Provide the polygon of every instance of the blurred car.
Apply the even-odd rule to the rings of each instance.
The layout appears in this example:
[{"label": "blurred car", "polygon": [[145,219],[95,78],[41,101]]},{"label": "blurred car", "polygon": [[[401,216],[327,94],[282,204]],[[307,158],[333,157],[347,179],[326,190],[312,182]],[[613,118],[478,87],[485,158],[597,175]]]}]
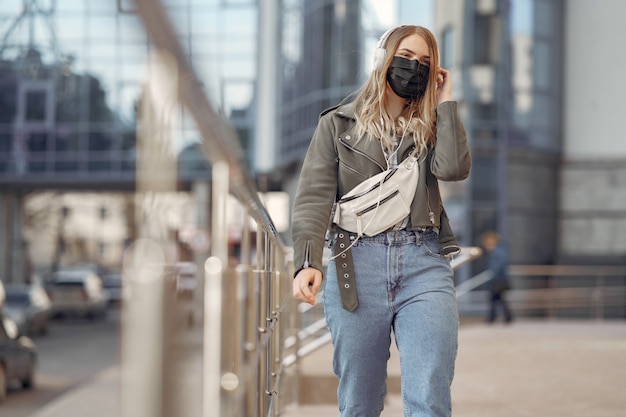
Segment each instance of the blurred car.
[{"label": "blurred car", "polygon": [[63,266],[62,270],[88,270],[92,272],[101,277],[110,272],[109,268],[106,267],[97,263],[78,263],[76,264]]},{"label": "blurred car", "polygon": [[176,298],[178,301],[178,309],[186,326],[193,327],[196,322],[196,317],[201,316],[201,312],[196,311],[200,304],[194,302],[194,294],[197,289],[198,285],[196,274],[197,274],[197,265],[191,262],[178,262],[174,264]]},{"label": "blurred car", "polygon": [[47,291],[51,301],[53,316],[60,316],[77,315],[93,319],[106,317],[108,301],[108,293],[104,290],[101,278],[91,270],[71,269],[66,270],[58,270],[52,274],[50,282],[47,287]]},{"label": "blurred car", "polygon": [[197,266],[191,262],[178,262],[174,264],[176,273],[176,291],[178,299],[190,299],[192,298],[197,286],[197,280],[196,276],[197,270]]},{"label": "blurred car", "polygon": [[44,288],[39,285],[5,286],[6,298],[5,311],[17,324],[21,334],[29,335],[36,334],[43,334],[47,333],[49,320],[51,312],[51,304],[48,296]]},{"label": "blurred car", "polygon": [[109,305],[117,307],[121,306],[124,296],[124,291],[122,279],[122,274],[118,272],[113,273],[108,273],[102,276],[103,288],[107,292]]},{"label": "blurred car", "polygon": [[34,342],[28,337],[20,334],[16,323],[5,314],[0,312],[0,403],[2,403],[6,397],[9,385],[13,383],[18,383],[25,388],[32,388],[34,385],[36,362],[37,362],[37,351]]}]

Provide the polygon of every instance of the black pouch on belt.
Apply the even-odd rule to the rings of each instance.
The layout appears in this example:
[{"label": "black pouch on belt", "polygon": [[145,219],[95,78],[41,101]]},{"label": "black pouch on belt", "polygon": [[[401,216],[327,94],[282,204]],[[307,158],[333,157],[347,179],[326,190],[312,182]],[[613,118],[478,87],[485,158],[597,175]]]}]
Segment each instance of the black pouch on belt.
[{"label": "black pouch on belt", "polygon": [[350,233],[337,227],[337,237],[334,246],[335,262],[340,295],[343,308],[348,311],[354,311],[358,305],[358,299],[356,289],[356,285],[353,260],[350,246],[352,242],[350,238]]}]

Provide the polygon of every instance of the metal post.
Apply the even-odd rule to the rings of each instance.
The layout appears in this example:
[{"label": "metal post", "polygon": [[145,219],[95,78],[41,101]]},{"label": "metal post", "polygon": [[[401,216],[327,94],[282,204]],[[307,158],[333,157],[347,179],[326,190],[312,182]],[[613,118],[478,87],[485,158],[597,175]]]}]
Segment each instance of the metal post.
[{"label": "metal post", "polygon": [[251,278],[251,237],[249,217],[249,212],[247,207],[243,207],[240,252],[240,263],[237,267],[237,295],[238,317],[237,321],[239,328],[238,335],[239,339],[237,360],[239,364],[240,369],[242,389],[243,395],[238,403],[243,415],[253,415],[250,398],[254,390],[254,386],[249,383],[253,378],[251,374],[252,369],[248,366],[250,362],[250,353],[254,351],[254,339],[256,336],[256,325],[250,327],[250,322],[256,323],[254,316],[254,309],[251,302],[255,294],[253,281]]},{"label": "metal post", "polygon": [[265,364],[265,406],[263,410],[265,416],[269,408],[270,400],[272,393],[272,344],[272,309],[272,295],[273,291],[272,278],[272,267],[271,246],[268,235],[264,233],[264,259],[265,263],[263,276],[265,289],[264,298],[265,309],[264,313],[266,333],[264,336],[265,340],[264,358]]},{"label": "metal post", "polygon": [[202,416],[207,417],[222,417],[221,392],[221,307],[222,303],[221,296],[221,283],[223,271],[223,263],[218,257],[212,256],[205,262],[204,313],[203,366],[203,395]]},{"label": "metal post", "polygon": [[229,167],[227,163],[222,161],[218,161],[214,163],[212,171],[213,177],[212,208],[211,238],[212,246],[212,256],[218,257],[224,266],[228,264],[228,234],[226,210],[229,191]]},{"label": "metal post", "polygon": [[166,381],[164,365],[170,346],[163,343],[170,329],[164,316],[164,289],[168,284],[164,266],[173,260],[167,257],[169,236],[160,216],[152,216],[154,208],[162,194],[176,189],[176,173],[175,158],[169,150],[171,145],[171,131],[175,127],[178,72],[176,62],[166,53],[155,51],[153,62],[148,65],[150,81],[143,93],[140,110],[141,128],[138,133],[137,182],[137,202],[140,208],[137,212],[140,238],[131,245],[124,257],[124,275],[129,285],[132,302],[127,303],[122,313],[122,370],[121,417],[165,417],[164,411],[176,402],[176,393],[164,389],[170,381]]},{"label": "metal post", "polygon": [[238,378],[238,383],[239,393],[236,399],[236,406],[239,411],[239,415],[247,415],[247,403],[246,396],[248,369],[246,368],[247,362],[247,323],[249,312],[247,309],[248,287],[248,266],[240,264],[236,269],[236,302],[234,303],[236,329],[235,336],[236,340],[234,344],[235,355],[234,360],[234,371]]},{"label": "metal post", "polygon": [[604,293],[605,279],[603,275],[597,275],[596,277],[595,288],[593,294],[595,305],[595,319],[600,320],[604,318],[604,309],[605,305],[604,300]]},{"label": "metal post", "polygon": [[[272,314],[273,326],[271,359],[272,363],[272,386],[277,387],[281,377],[281,359],[283,351],[282,340],[283,340],[282,323],[280,312],[281,307],[280,303],[281,297],[281,290],[282,286],[280,281],[281,277],[279,263],[279,255],[272,245],[272,258],[274,261],[274,267],[272,273],[273,286],[272,303]],[[272,390],[272,402],[275,408],[278,407],[280,393],[278,388]]]},{"label": "metal post", "polygon": [[274,400],[273,396],[277,394],[274,389],[274,384],[277,373],[277,369],[275,361],[276,347],[276,336],[278,333],[276,328],[278,316],[278,312],[276,308],[276,286],[274,270],[275,270],[273,246],[269,240],[267,242],[267,252],[266,257],[269,262],[267,273],[268,290],[267,299],[268,308],[267,311],[267,322],[271,332],[267,340],[268,347],[267,354],[268,371],[267,378],[267,390],[268,400],[271,404]]},{"label": "metal post", "polygon": [[550,290],[550,295],[548,303],[548,318],[553,320],[556,316],[556,290],[558,286],[556,277],[552,275],[548,277],[548,287]]},{"label": "metal post", "polygon": [[256,351],[258,347],[259,333],[260,308],[259,304],[260,296],[260,281],[258,277],[258,272],[248,269],[247,277],[247,281],[246,320],[246,335],[244,347],[246,352],[245,359],[250,373],[247,378],[246,389],[247,393],[246,398],[246,416],[254,417],[258,417],[259,413],[259,403],[260,403],[258,386],[259,376],[259,369],[254,360]]},{"label": "metal post", "polygon": [[214,162],[212,173],[213,182],[212,203],[212,224],[211,231],[212,255],[205,264],[204,303],[203,373],[203,417],[217,417],[223,415],[221,388],[222,380],[222,320],[223,316],[222,305],[222,282],[228,259],[228,250],[226,216],[226,204],[228,196],[229,176],[228,164],[222,161]]},{"label": "metal post", "polygon": [[126,417],[158,417],[163,415],[162,402],[163,356],[163,327],[162,323],[163,275],[162,267],[165,257],[162,247],[155,240],[143,238],[134,242],[125,255],[124,260],[124,276],[133,302],[126,303],[122,313],[122,363],[121,416]]},{"label": "metal post", "polygon": [[258,386],[260,394],[259,403],[259,414],[265,416],[268,408],[268,395],[270,391],[268,376],[269,370],[267,336],[268,338],[269,312],[271,305],[269,302],[270,287],[268,277],[268,249],[267,251],[268,239],[264,231],[260,228],[257,240],[258,245],[257,249],[258,253],[260,269],[257,270],[257,278],[259,281],[260,290],[259,295],[259,311],[258,315],[259,319],[259,335],[261,342],[257,346],[257,353],[259,360],[259,377]]}]

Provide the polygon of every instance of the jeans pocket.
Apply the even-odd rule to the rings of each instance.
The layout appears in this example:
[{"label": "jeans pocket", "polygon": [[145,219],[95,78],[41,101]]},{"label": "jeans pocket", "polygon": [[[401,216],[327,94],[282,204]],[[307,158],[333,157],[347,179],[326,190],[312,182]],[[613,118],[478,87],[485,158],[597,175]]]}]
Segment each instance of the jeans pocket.
[{"label": "jeans pocket", "polygon": [[438,258],[445,258],[445,256],[441,254],[441,248],[436,234],[429,236],[423,236],[420,240],[421,245],[427,255],[432,256]]}]

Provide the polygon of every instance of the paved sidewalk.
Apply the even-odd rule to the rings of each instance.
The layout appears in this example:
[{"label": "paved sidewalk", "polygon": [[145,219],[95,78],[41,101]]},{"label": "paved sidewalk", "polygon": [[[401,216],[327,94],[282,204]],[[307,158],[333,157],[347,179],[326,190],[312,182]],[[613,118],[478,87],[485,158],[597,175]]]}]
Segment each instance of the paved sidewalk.
[{"label": "paved sidewalk", "polygon": [[[462,326],[459,337],[459,351],[453,388],[453,417],[624,417],[626,413],[626,321],[519,321],[509,326],[474,324]],[[93,378],[90,382],[63,395],[29,417],[119,417],[119,370],[111,367]],[[290,406],[282,417],[314,417],[339,416],[335,404]],[[330,372],[330,349],[323,349],[306,359],[303,367],[304,373],[314,368],[317,373]],[[399,394],[389,395],[382,417],[403,417],[402,406]],[[394,351],[390,364],[390,374],[397,372],[397,355]]]},{"label": "paved sidewalk", "polygon": [[[509,326],[501,325],[469,324],[462,326],[459,335],[459,349],[452,392],[454,417],[625,417],[626,411],[626,321],[613,322],[605,321],[518,321]],[[292,406],[283,417],[300,417],[339,416],[336,404]],[[330,356],[333,352],[328,350],[304,359],[303,372],[321,374],[330,372]],[[403,417],[400,394],[389,395],[382,417]],[[397,353],[393,349],[388,371],[392,378],[399,374]]]},{"label": "paved sidewalk", "polygon": [[93,378],[83,385],[76,388],[57,398],[38,411],[28,417],[116,417],[120,415],[119,408],[119,371],[118,367],[112,367],[101,372]]},{"label": "paved sidewalk", "polygon": [[594,322],[540,321],[515,323],[511,326],[475,326],[464,329],[460,335],[460,346],[455,380],[453,384],[453,409],[455,417],[493,417],[497,416],[516,417],[626,417],[626,322]]}]

